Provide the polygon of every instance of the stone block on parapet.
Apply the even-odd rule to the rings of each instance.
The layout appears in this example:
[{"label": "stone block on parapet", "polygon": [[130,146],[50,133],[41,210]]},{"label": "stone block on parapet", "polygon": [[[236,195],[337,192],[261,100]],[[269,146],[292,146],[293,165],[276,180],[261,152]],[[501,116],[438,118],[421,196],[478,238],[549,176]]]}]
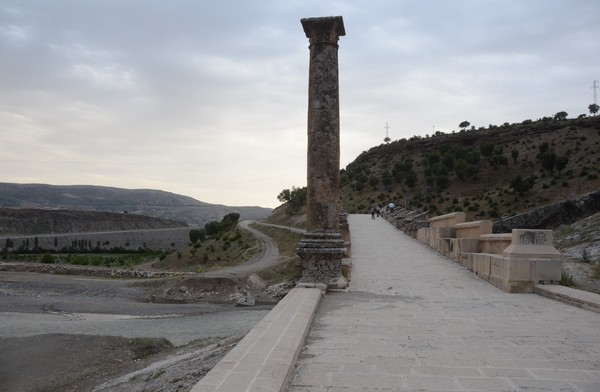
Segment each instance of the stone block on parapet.
[{"label": "stone block on parapet", "polygon": [[478,238],[454,238],[449,240],[451,244],[451,249],[449,253],[449,257],[453,260],[460,263],[462,258],[462,254],[471,253],[478,253],[480,249],[479,240]]},{"label": "stone block on parapet", "polygon": [[553,245],[553,230],[513,229],[512,233],[511,244],[504,250],[503,255],[509,264],[508,267],[510,271],[511,281],[517,282],[527,280],[531,281],[534,285],[543,282],[558,282],[561,280],[562,264],[560,257],[560,253]]},{"label": "stone block on parapet", "polygon": [[422,227],[416,230],[416,238],[420,241],[425,243],[432,248],[437,249],[437,244],[438,240],[443,239],[454,238],[454,232],[452,228],[448,227]]},{"label": "stone block on parapet", "polygon": [[472,266],[472,270],[475,274],[488,281],[498,286],[495,282],[502,280],[502,270],[503,257],[500,255],[481,253],[472,253],[468,255],[469,259],[468,263]]},{"label": "stone block on parapet", "polygon": [[428,227],[424,227],[417,230],[416,238],[430,247],[436,249],[438,237],[437,236],[437,232],[435,228]]},{"label": "stone block on parapet", "polygon": [[[558,282],[561,278],[562,267],[559,253],[552,245],[552,230],[537,230],[515,229],[510,236],[511,244],[499,254],[497,249],[492,253],[472,253],[468,255],[467,268],[472,264],[472,270],[479,276],[505,291],[513,293],[532,292],[540,282]],[[496,242],[496,248],[506,245],[509,236],[500,234],[491,236],[482,236],[481,242],[487,247]]]},{"label": "stone block on parapet", "polygon": [[512,229],[511,244],[504,250],[503,255],[507,257],[516,258],[528,258],[532,257],[542,259],[555,259],[560,258],[560,252],[553,247],[553,230],[516,229]]},{"label": "stone block on parapet", "polygon": [[511,245],[512,241],[512,233],[504,233],[502,234],[485,234],[480,236],[480,249],[481,253],[486,253],[502,255],[504,250]]},{"label": "stone block on parapet", "polygon": [[455,212],[447,214],[433,217],[428,220],[430,227],[451,227],[457,224],[465,222],[466,217],[466,213],[462,212]]},{"label": "stone block on parapet", "polygon": [[490,234],[492,233],[492,229],[493,223],[488,220],[479,220],[481,221],[476,221],[459,223],[453,226],[456,238],[479,238],[481,235]]}]

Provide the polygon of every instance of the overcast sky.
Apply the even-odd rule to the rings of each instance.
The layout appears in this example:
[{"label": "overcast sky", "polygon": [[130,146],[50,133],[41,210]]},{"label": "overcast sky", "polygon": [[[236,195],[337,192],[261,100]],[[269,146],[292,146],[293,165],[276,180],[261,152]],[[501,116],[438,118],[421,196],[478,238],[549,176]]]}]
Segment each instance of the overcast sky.
[{"label": "overcast sky", "polygon": [[600,79],[600,0],[364,0],[264,0],[170,0],[0,0],[0,182],[96,185],[158,189],[190,196],[205,202],[230,205],[278,206],[277,195],[282,189],[306,185],[306,124],[309,49],[300,21],[304,17],[343,15],[346,33],[339,41],[341,139],[341,168],[354,160],[361,152],[384,142],[387,121],[391,140],[459,129],[458,124],[465,120],[477,127],[541,118],[565,110],[571,118],[586,112],[593,101],[593,81]]}]

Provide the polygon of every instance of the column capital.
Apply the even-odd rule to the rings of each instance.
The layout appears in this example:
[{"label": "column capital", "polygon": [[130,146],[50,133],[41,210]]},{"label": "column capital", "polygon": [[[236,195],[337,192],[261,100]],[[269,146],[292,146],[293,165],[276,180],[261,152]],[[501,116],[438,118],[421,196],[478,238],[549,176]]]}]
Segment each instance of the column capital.
[{"label": "column capital", "polygon": [[331,44],[337,44],[338,38],[345,35],[345,30],[342,16],[333,16],[329,17],[302,18],[301,21],[306,37],[310,39],[310,44],[320,43]]}]

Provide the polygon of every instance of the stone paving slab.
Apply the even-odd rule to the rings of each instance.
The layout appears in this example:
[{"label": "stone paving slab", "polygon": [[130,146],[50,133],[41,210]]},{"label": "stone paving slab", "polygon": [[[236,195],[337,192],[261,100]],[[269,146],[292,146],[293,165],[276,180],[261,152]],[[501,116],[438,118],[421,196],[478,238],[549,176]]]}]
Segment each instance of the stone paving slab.
[{"label": "stone paving slab", "polygon": [[582,307],[582,308],[600,313],[600,294],[593,293],[568,287],[559,285],[538,285],[535,289],[535,293],[542,295],[576,306]]},{"label": "stone paving slab", "polygon": [[293,288],[261,321],[197,384],[192,388],[191,392],[235,392],[242,391],[265,392],[278,392],[284,390],[288,383],[296,358],[311,324],[314,313],[321,296],[321,290],[314,288]]},{"label": "stone paving slab", "polygon": [[589,311],[534,294],[512,294],[504,292],[400,231],[382,219],[371,220],[370,215],[350,215],[349,220],[351,233],[353,270],[350,288],[345,292],[329,293],[321,300],[289,388],[289,392],[412,391],[555,391],[600,392],[600,314]]}]

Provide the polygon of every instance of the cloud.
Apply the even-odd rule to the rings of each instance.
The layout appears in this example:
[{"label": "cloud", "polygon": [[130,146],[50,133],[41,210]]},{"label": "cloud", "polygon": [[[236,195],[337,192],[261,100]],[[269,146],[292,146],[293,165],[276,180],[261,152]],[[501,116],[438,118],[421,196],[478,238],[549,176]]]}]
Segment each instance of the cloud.
[{"label": "cloud", "polygon": [[132,188],[151,187],[188,195],[209,203],[277,205],[276,195],[283,189],[306,184],[306,125],[309,45],[299,21],[302,17],[343,15],[347,34],[339,39],[342,167],[351,162],[359,153],[383,142],[386,120],[393,140],[438,130],[450,132],[466,119],[476,126],[534,119],[566,110],[571,117],[586,112],[591,99],[590,85],[597,75],[600,2],[592,0],[472,1],[295,1],[249,1],[205,2],[182,0],[174,3],[155,0],[83,2],[65,0],[24,2],[9,0],[0,6],[0,152],[3,168],[2,182],[88,183]]}]

